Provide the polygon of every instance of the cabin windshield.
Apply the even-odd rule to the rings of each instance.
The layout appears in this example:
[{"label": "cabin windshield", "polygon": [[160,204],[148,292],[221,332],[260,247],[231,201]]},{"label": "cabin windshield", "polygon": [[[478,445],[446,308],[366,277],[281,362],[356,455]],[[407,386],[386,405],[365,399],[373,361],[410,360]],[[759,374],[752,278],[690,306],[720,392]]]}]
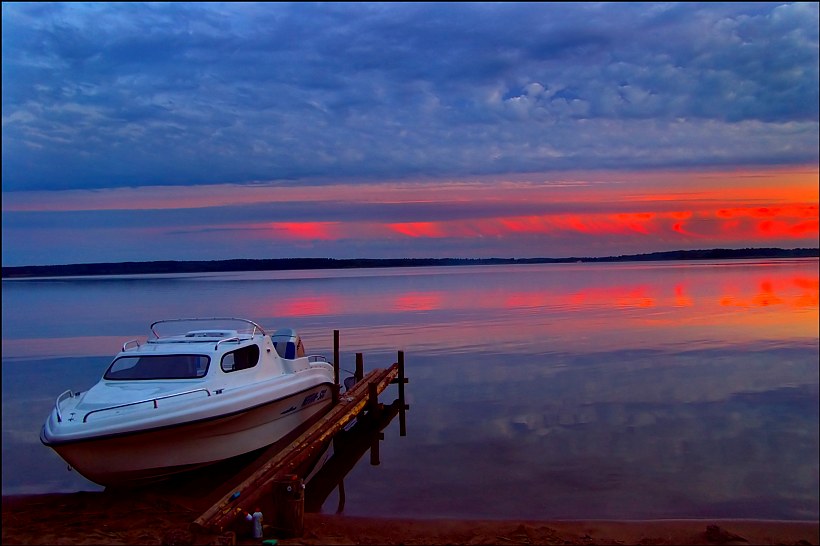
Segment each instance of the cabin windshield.
[{"label": "cabin windshield", "polygon": [[120,357],[113,362],[104,375],[105,380],[140,380],[163,379],[192,379],[204,377],[207,372],[210,360],[209,356],[185,354],[187,355],[162,355],[128,356]]}]

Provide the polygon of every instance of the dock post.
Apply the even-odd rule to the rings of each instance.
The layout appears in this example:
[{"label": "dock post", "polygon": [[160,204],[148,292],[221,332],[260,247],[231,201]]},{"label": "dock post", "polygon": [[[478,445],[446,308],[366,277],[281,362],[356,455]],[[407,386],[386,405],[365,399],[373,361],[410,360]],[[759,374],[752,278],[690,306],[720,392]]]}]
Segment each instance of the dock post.
[{"label": "dock post", "polygon": [[[235,502],[237,492],[241,492],[242,508],[258,507],[267,510],[271,492],[276,489],[274,482],[294,473],[298,476],[301,469],[318,455],[317,447],[326,445],[352,421],[361,416],[361,422],[350,429],[351,433],[362,423],[363,434],[356,437],[364,444],[356,459],[362,456],[371,438],[366,434],[380,431],[384,414],[377,420],[361,413],[369,410],[394,416],[394,404],[387,413],[378,402],[378,393],[383,392],[396,378],[399,366],[395,364],[386,369],[374,369],[367,373],[362,380],[346,392],[345,401],[331,408],[306,430],[290,442],[288,447],[274,452],[268,451],[263,455],[265,461],[240,483],[232,479],[229,491],[192,522],[192,529],[214,533],[222,533],[237,523],[238,515]],[[304,509],[304,498],[292,498],[294,513],[298,514],[299,506]],[[376,436],[374,459],[378,465],[378,438],[384,436]]]},{"label": "dock post", "polygon": [[[368,383],[368,405],[369,415],[372,419],[371,423],[379,423],[380,408],[378,400],[378,393],[376,383]],[[370,464],[375,466],[380,464],[379,444],[382,436],[377,427],[371,440],[370,459]]]},{"label": "dock post", "polygon": [[372,440],[370,453],[371,455],[370,459],[370,463],[372,466],[376,466],[380,465],[380,441],[384,439],[384,433],[378,431],[374,431]]},{"label": "dock post", "polygon": [[378,391],[376,383],[370,382],[368,385],[368,397],[367,408],[374,418],[378,417],[380,408],[378,398]]},{"label": "dock post", "polygon": [[302,537],[304,530],[304,484],[297,474],[289,474],[274,482],[274,492],[273,496],[274,510],[272,521],[272,527],[277,536],[287,538]]},{"label": "dock post", "polygon": [[339,330],[334,330],[334,361],[333,365],[334,369],[334,384],[332,396],[332,404],[335,405],[339,402],[340,382],[340,357]]},{"label": "dock post", "polygon": [[356,363],[355,374],[354,376],[357,382],[361,381],[364,375],[363,358],[363,353],[356,353]]},{"label": "dock post", "polygon": [[397,380],[398,384],[399,408],[400,436],[404,437],[407,433],[406,428],[406,418],[405,411],[410,408],[405,402],[405,390],[404,386],[407,381],[405,376],[404,355],[404,351],[399,350],[398,353],[398,375]]}]

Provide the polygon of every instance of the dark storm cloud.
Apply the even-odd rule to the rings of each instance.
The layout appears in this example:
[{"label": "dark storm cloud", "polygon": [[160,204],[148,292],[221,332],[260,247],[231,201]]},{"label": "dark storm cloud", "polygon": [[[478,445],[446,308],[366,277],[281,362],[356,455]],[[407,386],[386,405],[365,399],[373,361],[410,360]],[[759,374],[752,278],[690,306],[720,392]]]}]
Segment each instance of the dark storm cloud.
[{"label": "dark storm cloud", "polygon": [[516,3],[162,4],[2,4],[3,15],[3,190],[118,187],[157,184],[181,185],[282,179],[369,180],[581,169],[633,169],[699,166],[816,163],[818,159],[818,4],[609,4]]}]

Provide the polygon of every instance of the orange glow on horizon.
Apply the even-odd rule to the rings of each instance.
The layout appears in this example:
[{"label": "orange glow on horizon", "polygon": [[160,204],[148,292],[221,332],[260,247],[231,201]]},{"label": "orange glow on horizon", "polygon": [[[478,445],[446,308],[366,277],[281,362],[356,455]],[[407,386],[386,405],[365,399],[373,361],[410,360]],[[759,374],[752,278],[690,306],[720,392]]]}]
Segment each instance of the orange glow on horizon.
[{"label": "orange glow on horizon", "polygon": [[610,236],[649,237],[665,236],[688,239],[711,240],[711,244],[737,240],[760,241],[790,239],[805,239],[820,236],[820,222],[817,205],[795,205],[773,207],[740,207],[693,210],[574,214],[551,214],[497,217],[488,217],[477,219],[390,223],[385,224],[369,221],[355,222],[275,222],[260,224],[209,226],[210,228],[263,233],[265,239],[316,241],[333,241],[348,238],[371,239],[398,235],[403,237],[436,239],[443,238],[507,237],[518,235],[539,235],[555,237],[565,234],[580,234],[592,237]]},{"label": "orange glow on horizon", "polygon": [[605,203],[639,205],[643,208],[665,210],[669,202],[706,204],[711,207],[732,209],[733,203],[760,204],[761,208],[793,203],[811,203],[816,207],[820,197],[820,172],[815,165],[791,168],[763,169],[756,171],[684,171],[612,172],[486,176],[463,180],[386,181],[374,183],[322,183],[269,181],[252,184],[227,184],[192,186],[164,186],[112,188],[95,190],[79,190],[3,192],[2,208],[3,212],[42,211],[147,210],[190,209],[271,203],[342,202],[398,204],[437,203],[517,203],[526,202],[596,204]]},{"label": "orange glow on horizon", "polygon": [[782,207],[736,207],[732,209],[707,209],[698,211],[638,212],[607,214],[593,213],[582,215],[552,214],[488,218],[470,221],[468,230],[465,222],[461,220],[388,224],[388,228],[396,233],[415,238],[433,238],[475,236],[500,236],[516,234],[554,234],[572,232],[590,235],[617,235],[628,234],[643,236],[665,233],[676,233],[687,238],[711,238],[717,242],[734,238],[745,238],[760,240],[779,238],[801,239],[818,236],[820,232],[817,205],[791,205]]},{"label": "orange glow on horizon", "polygon": [[816,236],[819,232],[820,222],[817,220],[812,220],[789,225],[788,223],[781,221],[776,221],[766,220],[758,223],[758,232],[765,237],[791,237],[800,238],[812,236]]},{"label": "orange glow on horizon", "polygon": [[[480,239],[510,246],[511,252],[527,249],[573,248],[587,241],[598,243],[597,249],[652,247],[676,248],[722,246],[786,245],[793,241],[798,246],[816,246],[820,231],[818,172],[815,166],[787,169],[687,172],[611,172],[513,175],[457,180],[390,181],[358,184],[349,182],[321,185],[298,182],[261,183],[242,186],[229,184],[195,187],[164,187],[3,193],[2,210],[8,212],[196,210],[191,224],[185,224],[183,216],[142,226],[119,227],[112,225],[96,228],[107,237],[119,230],[135,237],[149,230],[153,238],[172,235],[176,243],[205,238],[220,243],[239,234],[254,239],[297,243],[410,239],[462,239],[468,244]],[[275,213],[276,222],[264,222],[268,203],[277,205],[313,203],[324,221],[302,220],[300,216]],[[233,219],[220,225],[218,207],[253,207],[254,223]],[[404,206],[401,223],[390,216],[397,205]],[[359,205],[367,205],[374,213],[351,214]],[[206,215],[217,219],[215,223],[196,225]],[[49,237],[48,228],[42,228],[43,238]]]},{"label": "orange glow on horizon", "polygon": [[447,236],[439,223],[433,222],[408,222],[406,223],[397,223],[387,224],[388,228],[400,234],[415,238],[420,237],[439,238]]}]

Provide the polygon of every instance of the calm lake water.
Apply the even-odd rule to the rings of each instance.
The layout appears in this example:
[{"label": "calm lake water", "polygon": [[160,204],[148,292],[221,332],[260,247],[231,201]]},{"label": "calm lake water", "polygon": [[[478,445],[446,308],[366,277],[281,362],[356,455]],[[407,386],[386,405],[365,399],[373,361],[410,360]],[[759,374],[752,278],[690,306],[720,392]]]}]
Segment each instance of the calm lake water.
[{"label": "calm lake water", "polygon": [[[365,370],[389,366],[403,349],[407,368],[407,437],[399,436],[398,419],[391,423],[380,446],[381,465],[372,466],[366,454],[345,479],[345,514],[398,517],[607,519],[712,518],[818,519],[820,512],[818,359],[818,259],[538,265],[204,274],[2,281],[2,494],[100,490],[73,471],[38,440],[39,429],[58,395],[66,389],[85,390],[93,384],[125,340],[145,337],[151,322],[169,317],[236,316],[255,320],[268,329],[295,327],[309,350],[332,358],[333,329],[341,330],[341,368],[354,369],[356,351],[364,354]],[[338,498],[330,496],[321,510],[334,513]],[[396,397],[393,385],[381,397],[386,403]]]}]

